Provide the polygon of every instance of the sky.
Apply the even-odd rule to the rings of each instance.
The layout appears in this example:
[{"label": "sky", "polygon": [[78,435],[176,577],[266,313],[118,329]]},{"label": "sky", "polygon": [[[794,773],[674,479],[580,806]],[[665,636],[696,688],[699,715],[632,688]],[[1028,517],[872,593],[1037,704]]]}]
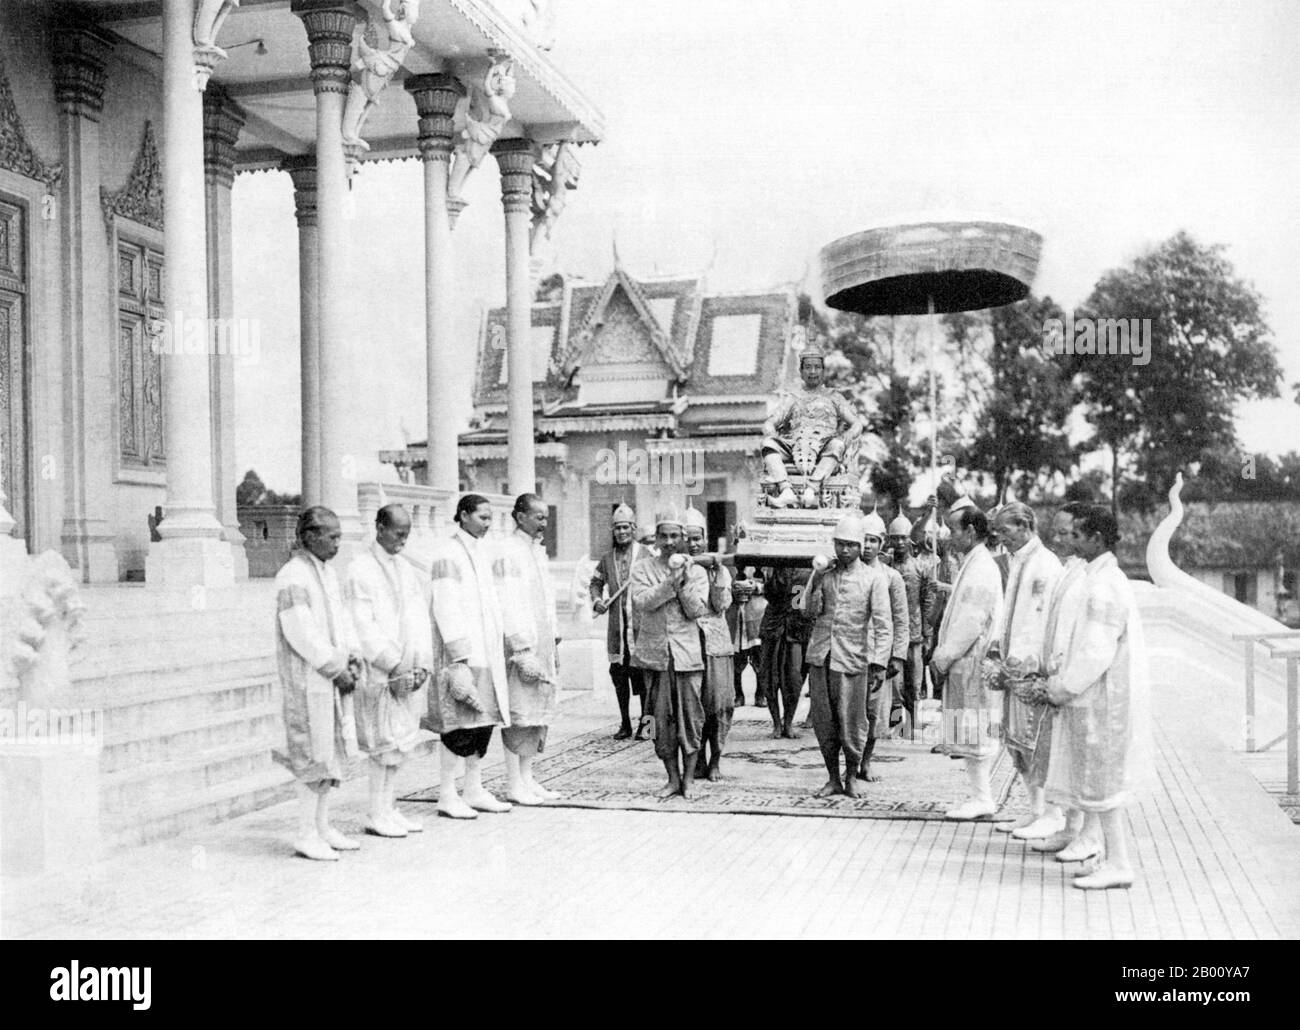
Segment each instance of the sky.
[{"label": "sky", "polygon": [[[1222,243],[1238,272],[1262,294],[1285,374],[1282,399],[1244,405],[1237,428],[1248,452],[1300,450],[1300,411],[1287,384],[1300,380],[1300,198],[1293,179],[1300,166],[1300,5],[1291,0],[1072,2],[753,0],[558,0],[554,61],[606,116],[606,139],[581,149],[581,179],[556,227],[545,268],[603,281],[610,270],[614,239],[624,266],[634,275],[707,273],[711,290],[759,290],[813,279],[818,249],[839,236],[878,225],[957,212],[987,213],[1027,225],[1044,235],[1044,248],[1034,289],[1068,307],[1083,301],[1100,275],[1183,228],[1204,243]],[[347,235],[348,338],[358,402],[346,417],[362,478],[393,478],[374,453],[425,438],[422,191],[419,161],[366,165],[352,186],[356,208]],[[298,490],[300,480],[297,247],[291,185],[283,172],[239,175],[234,189],[235,314],[259,320],[259,353],[236,365],[237,461],[278,491]],[[462,424],[469,413],[473,358],[482,309],[504,303],[504,240],[497,171],[488,161],[471,177],[453,242],[457,250],[455,313],[462,405],[447,417]]]}]

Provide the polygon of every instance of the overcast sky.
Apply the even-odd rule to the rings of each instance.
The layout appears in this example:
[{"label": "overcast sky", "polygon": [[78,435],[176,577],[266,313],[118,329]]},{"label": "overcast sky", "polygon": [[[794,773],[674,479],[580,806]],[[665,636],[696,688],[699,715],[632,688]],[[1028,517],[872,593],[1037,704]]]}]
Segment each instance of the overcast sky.
[{"label": "overcast sky", "polygon": [[[1288,383],[1300,378],[1300,223],[1295,176],[1300,163],[1300,5],[1294,2],[1052,2],[757,0],[560,0],[553,60],[606,115],[607,140],[581,149],[582,179],[554,233],[556,267],[599,280],[609,272],[614,235],[624,264],[636,275],[709,272],[713,289],[760,289],[803,278],[828,240],[909,214],[975,211],[1022,221],[1044,234],[1044,252],[1035,289],[1068,306],[1083,300],[1100,274],[1184,227],[1203,242],[1224,243],[1238,271],[1263,293]],[[337,416],[349,419],[363,478],[381,473],[373,453],[425,436],[421,183],[418,161],[366,166],[353,185],[357,213],[348,230],[349,338],[361,407]],[[237,314],[261,320],[260,360],[237,366],[238,461],[279,491],[299,488],[296,234],[288,176],[274,173],[239,176],[234,193]],[[481,306],[504,303],[503,234],[497,172],[488,162],[471,179],[457,230],[457,326],[464,343],[462,420],[469,410],[470,374]],[[1248,450],[1300,450],[1300,407],[1285,398],[1247,407],[1238,428]]]}]

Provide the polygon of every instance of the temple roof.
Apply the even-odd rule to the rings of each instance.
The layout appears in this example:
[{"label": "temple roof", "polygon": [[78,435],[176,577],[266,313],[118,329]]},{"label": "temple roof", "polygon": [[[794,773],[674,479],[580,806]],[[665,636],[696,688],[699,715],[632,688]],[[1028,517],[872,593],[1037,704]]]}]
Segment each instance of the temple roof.
[{"label": "temple roof", "polygon": [[[677,397],[691,403],[742,403],[766,400],[780,388],[790,329],[796,314],[793,291],[707,295],[701,277],[636,278],[618,264],[602,284],[565,279],[558,299],[536,303],[532,307],[534,400],[543,417],[608,417],[627,404],[653,404]],[[506,403],[506,308],[494,308],[486,313],[480,335],[474,402],[479,411],[502,410]]]}]

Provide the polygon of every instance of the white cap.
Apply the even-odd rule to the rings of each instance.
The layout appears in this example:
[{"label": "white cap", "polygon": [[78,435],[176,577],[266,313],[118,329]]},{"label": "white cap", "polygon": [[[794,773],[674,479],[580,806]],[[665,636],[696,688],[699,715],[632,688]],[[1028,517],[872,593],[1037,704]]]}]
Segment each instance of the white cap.
[{"label": "white cap", "polygon": [[693,507],[687,507],[682,515],[683,525],[686,529],[696,528],[707,531],[707,522],[703,513]]},{"label": "white cap", "polygon": [[901,535],[907,536],[911,534],[913,528],[912,524],[905,516],[900,513],[890,524],[888,528],[888,532],[890,536]]},{"label": "white cap", "polygon": [[862,543],[864,533],[865,521],[860,515],[850,514],[843,517],[836,526],[833,533],[833,539]]},{"label": "white cap", "polygon": [[862,520],[863,524],[863,534],[876,537],[883,540],[886,534],[886,527],[882,518],[873,510]]}]

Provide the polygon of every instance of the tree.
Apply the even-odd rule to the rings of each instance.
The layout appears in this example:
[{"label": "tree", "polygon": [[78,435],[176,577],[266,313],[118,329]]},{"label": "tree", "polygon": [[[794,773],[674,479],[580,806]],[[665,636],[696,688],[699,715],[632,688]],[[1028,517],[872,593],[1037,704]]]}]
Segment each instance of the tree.
[{"label": "tree", "polygon": [[1246,399],[1277,396],[1281,376],[1276,351],[1261,312],[1262,300],[1251,285],[1238,278],[1220,245],[1203,246],[1183,231],[1137,258],[1130,267],[1105,273],[1078,314],[1091,319],[1150,319],[1150,363],[1138,364],[1130,354],[1079,354],[1063,356],[1078,382],[1088,418],[1094,429],[1089,445],[1110,449],[1112,470],[1112,504],[1118,512],[1122,471],[1128,465],[1139,477],[1134,489],[1123,491],[1137,505],[1153,502],[1167,491],[1175,473],[1214,449],[1237,447],[1233,418],[1236,405]]},{"label": "tree", "polygon": [[283,494],[267,489],[256,472],[250,468],[236,490],[236,505],[243,507],[289,506],[297,506],[302,504],[301,494]]},{"label": "tree", "polygon": [[251,469],[246,472],[244,479],[236,488],[236,506],[255,506],[261,504],[263,499],[267,492],[264,484],[256,472]]},{"label": "tree", "polygon": [[1077,400],[1068,371],[1054,355],[1047,354],[1043,345],[1046,320],[1063,318],[1061,310],[1051,299],[1030,297],[1023,301],[964,318],[961,339],[980,332],[987,334],[987,385],[973,436],[959,454],[967,468],[987,472],[993,480],[998,504],[1006,501],[1008,490],[1014,487],[1021,500],[1028,500],[1031,489],[1043,475],[1067,474],[1075,465],[1075,451],[1069,442],[1068,421]]}]

